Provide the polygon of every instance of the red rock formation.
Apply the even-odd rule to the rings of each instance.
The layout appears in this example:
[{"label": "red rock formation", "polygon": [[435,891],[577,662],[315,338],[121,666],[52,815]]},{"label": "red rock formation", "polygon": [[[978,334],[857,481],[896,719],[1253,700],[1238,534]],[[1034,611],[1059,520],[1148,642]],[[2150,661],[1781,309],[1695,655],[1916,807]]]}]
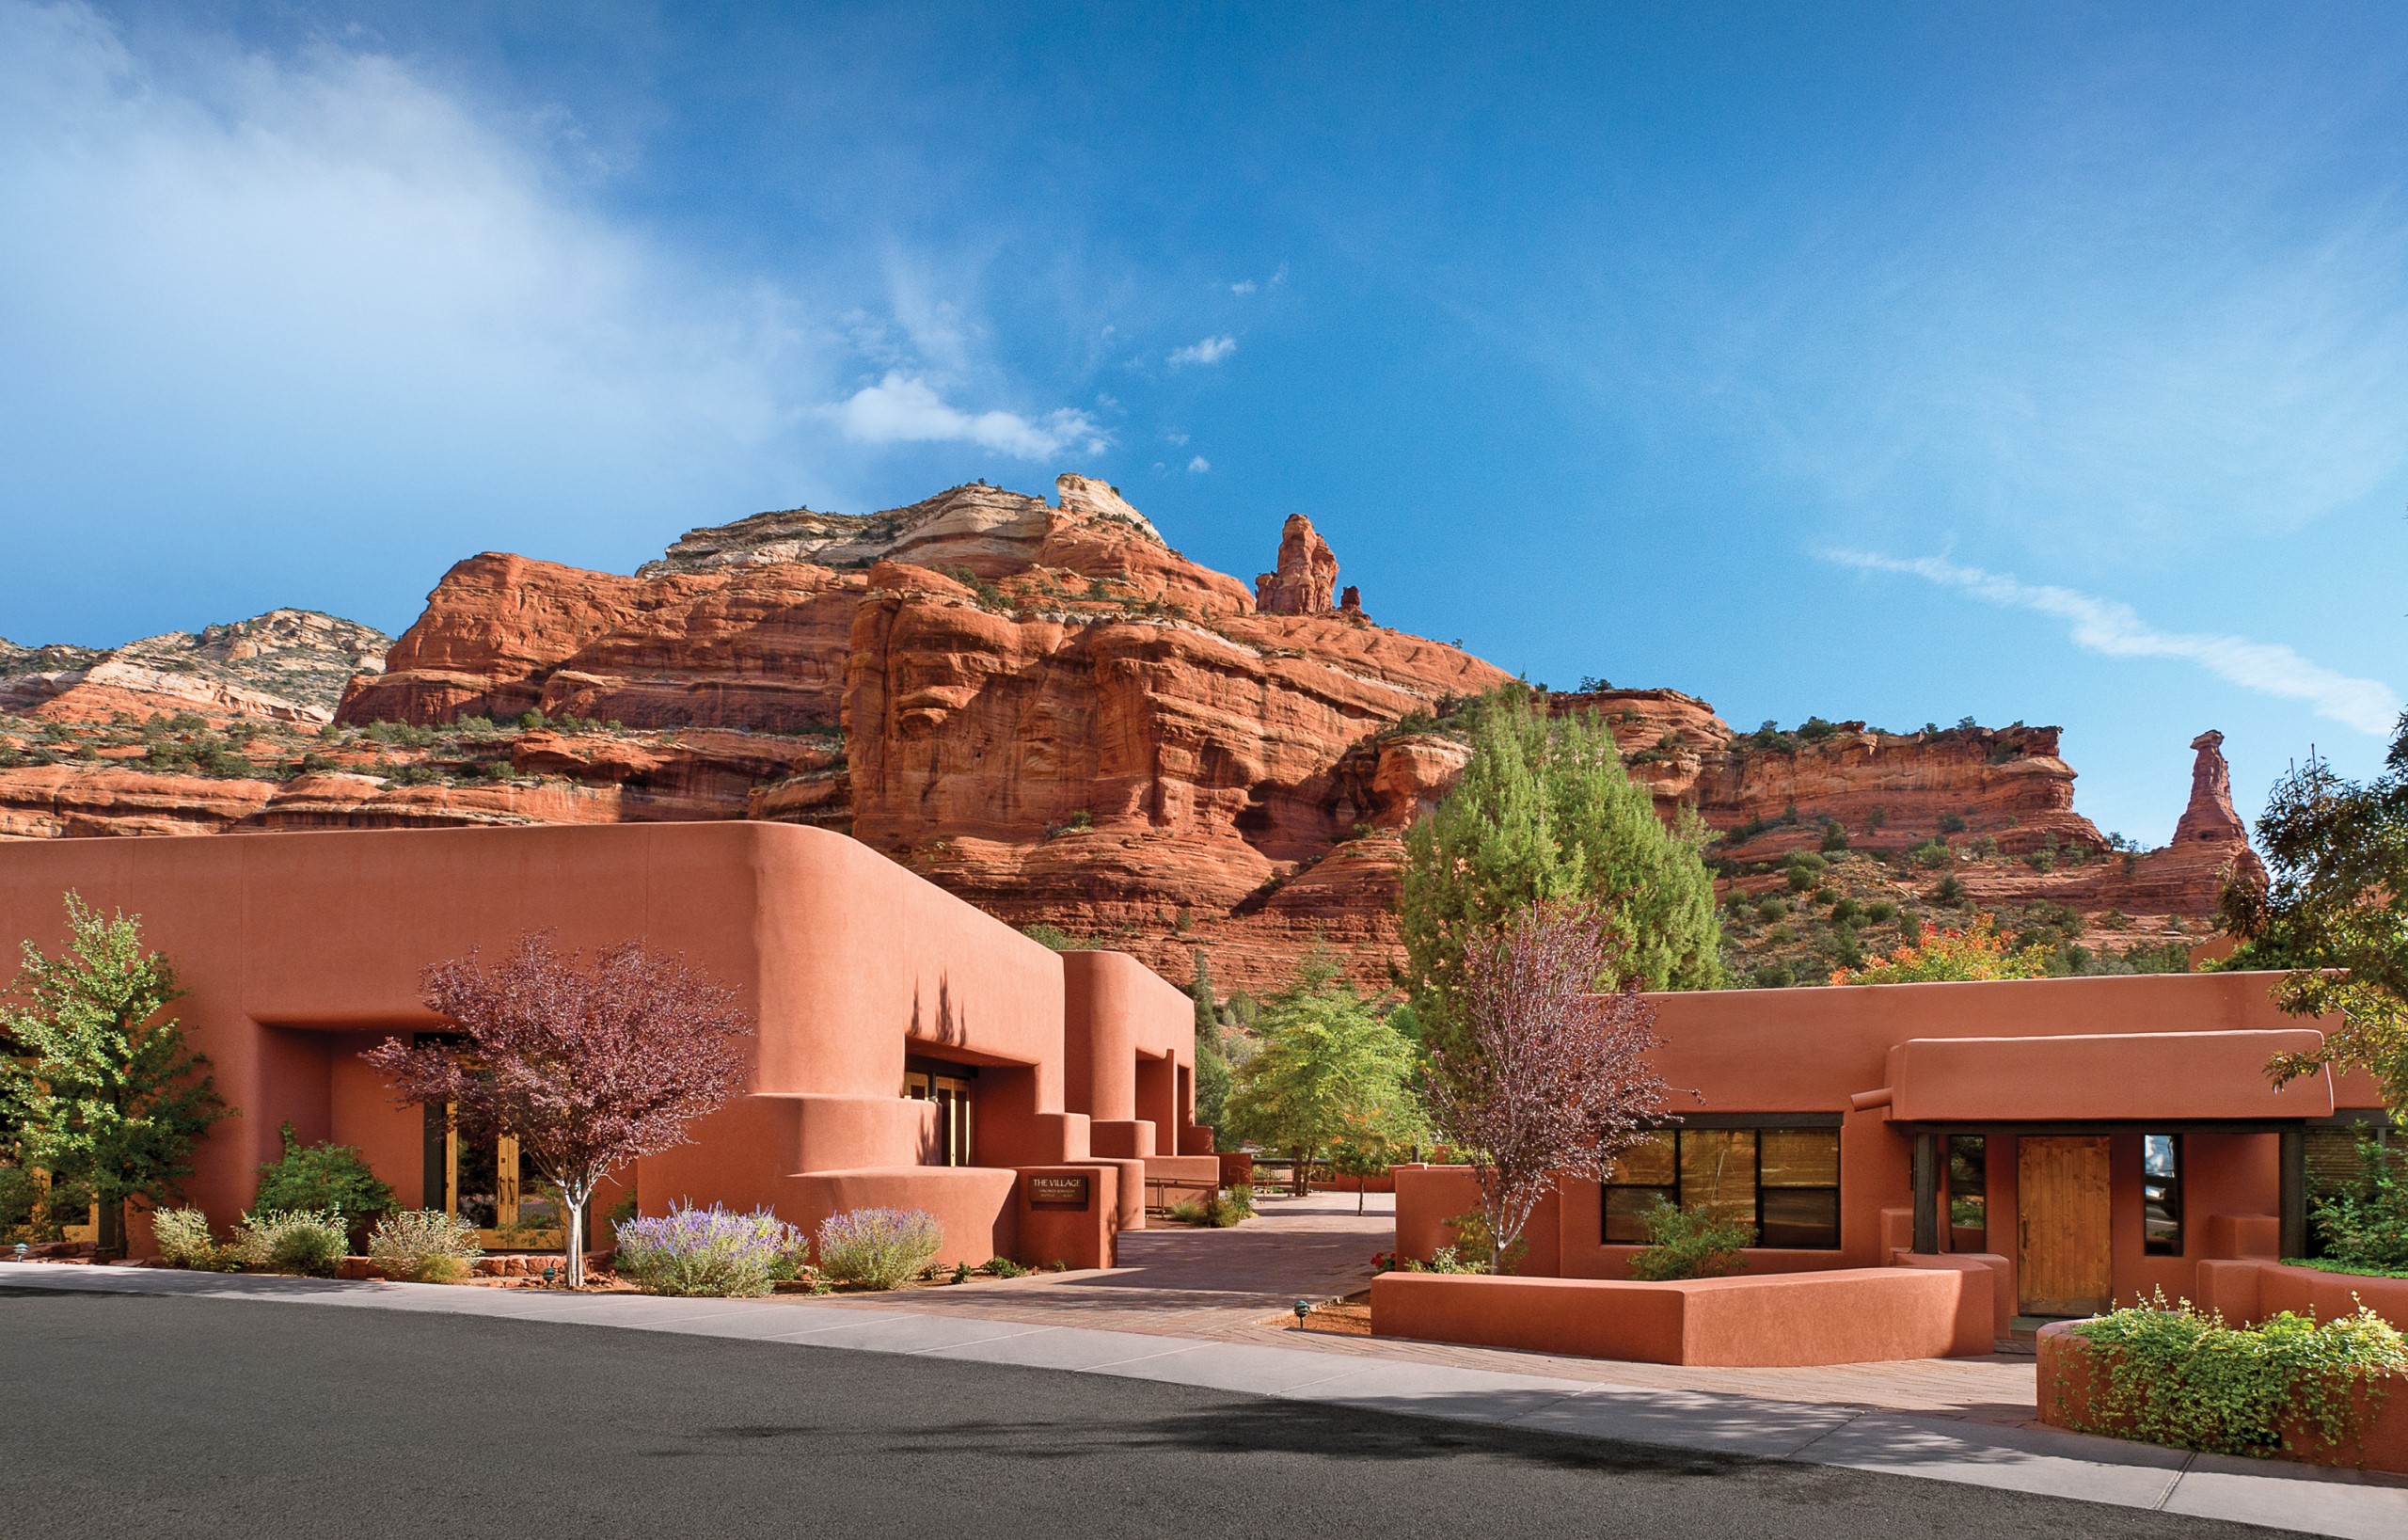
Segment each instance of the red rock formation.
[{"label": "red rock formation", "polygon": [[[0,775],[0,835],[182,833],[457,823],[756,817],[837,826],[1006,918],[1107,940],[1181,977],[1200,945],[1226,987],[1276,988],[1301,952],[1322,942],[1353,951],[1357,976],[1379,983],[1393,954],[1402,833],[1450,786],[1469,750],[1429,719],[1507,676],[1458,649],[1370,625],[1353,590],[1332,606],[1338,562],[1304,516],[1291,516],[1258,592],[1184,559],[1105,484],[1066,475],[1056,503],[977,484],[871,516],[784,511],[688,534],[633,578],[487,553],[455,565],[388,656],[386,672],[353,677],[338,714],[348,726],[544,715],[623,723],[623,732],[512,731],[284,737],[274,756],[313,769],[284,782],[158,775],[110,762],[145,749],[110,738],[94,765],[22,764],[62,752],[28,738]],[[1882,735],[1851,722],[1796,735],[1736,735],[1697,698],[1660,689],[1553,696],[1552,708],[1598,710],[1668,818],[1688,805],[1726,836],[1716,852],[1754,863],[1821,843],[1829,818],[1861,849],[1991,841],[2010,855],[2056,849],[2064,862],[1968,864],[1968,884],[1986,904],[2047,897],[2088,910],[2205,917],[2228,870],[2255,871],[2211,733],[2200,738],[2192,808],[2168,851],[2100,857],[2099,831],[2077,814],[2054,727]],[[88,659],[0,653],[0,677],[65,675]]]},{"label": "red rock formation", "polygon": [[[1255,591],[1256,609],[1266,614],[1305,615],[1329,612],[1339,566],[1334,554],[1303,514],[1293,514],[1285,521],[1275,571],[1259,576]],[[1359,594],[1350,589],[1352,610],[1360,611]]]}]

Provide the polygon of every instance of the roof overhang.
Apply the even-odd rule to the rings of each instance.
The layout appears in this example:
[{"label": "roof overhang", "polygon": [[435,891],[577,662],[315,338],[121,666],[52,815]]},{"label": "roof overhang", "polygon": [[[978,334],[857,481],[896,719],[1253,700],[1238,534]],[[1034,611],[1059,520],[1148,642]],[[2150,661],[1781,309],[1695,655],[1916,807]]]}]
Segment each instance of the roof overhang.
[{"label": "roof overhang", "polygon": [[2335,1110],[2330,1072],[2321,1068],[2276,1089],[2268,1077],[2267,1067],[2277,1056],[2313,1052],[2323,1044],[2321,1031],[2301,1028],[2212,1032],[1907,1040],[1889,1050],[1886,1088],[1852,1098],[1861,1109],[1886,1104],[1893,1121],[1950,1124],[2254,1121],[2330,1118]]}]

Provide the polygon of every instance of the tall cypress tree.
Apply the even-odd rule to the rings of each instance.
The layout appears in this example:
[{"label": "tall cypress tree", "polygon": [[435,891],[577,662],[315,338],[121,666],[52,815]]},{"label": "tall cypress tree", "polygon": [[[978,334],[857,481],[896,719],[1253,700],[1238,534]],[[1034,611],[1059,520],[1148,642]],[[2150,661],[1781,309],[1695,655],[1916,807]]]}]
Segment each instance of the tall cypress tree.
[{"label": "tall cypress tree", "polygon": [[1600,979],[1600,988],[1704,989],[1723,983],[1712,876],[1701,858],[1706,831],[1691,810],[1669,830],[1656,813],[1651,790],[1627,777],[1610,732],[1594,711],[1551,717],[1538,708],[1529,689],[1516,686],[1482,700],[1474,712],[1471,759],[1438,809],[1409,831],[1400,905],[1401,932],[1407,957],[1402,978],[1424,1046],[1462,1048],[1461,992],[1466,945],[1532,901],[1570,899],[1592,903],[1605,915],[1616,947],[1610,976]]},{"label": "tall cypress tree", "polygon": [[1220,1014],[1205,952],[1200,946],[1194,950],[1194,976],[1190,991],[1195,1011],[1195,1053],[1196,1056],[1195,1118],[1197,1124],[1214,1130],[1217,1149],[1221,1124],[1230,1086],[1230,1072],[1222,1047]]}]

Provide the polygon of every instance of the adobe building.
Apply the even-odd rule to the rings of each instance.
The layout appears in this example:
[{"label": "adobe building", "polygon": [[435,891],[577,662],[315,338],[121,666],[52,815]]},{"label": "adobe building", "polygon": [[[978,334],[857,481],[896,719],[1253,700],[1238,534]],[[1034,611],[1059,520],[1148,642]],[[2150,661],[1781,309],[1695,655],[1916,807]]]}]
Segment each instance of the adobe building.
[{"label": "adobe building", "polygon": [[[550,929],[562,947],[584,952],[635,938],[737,987],[756,1023],[751,1090],[695,1125],[690,1143],[642,1161],[629,1175],[642,1213],[658,1214],[675,1200],[768,1208],[809,1231],[829,1214],[870,1205],[927,1209],[944,1224],[944,1261],[1110,1265],[1116,1230],[1142,1224],[1147,1182],[1214,1180],[1210,1131],[1194,1125],[1193,1007],[1185,995],[1126,955],[1052,951],[848,837],[805,826],[732,822],[283,834],[269,837],[47,840],[0,843],[0,942],[26,938],[54,954],[65,941],[63,893],[141,917],[146,943],[170,959],[190,993],[173,1006],[235,1115],[217,1125],[199,1148],[187,1196],[223,1228],[247,1207],[288,1119],[301,1140],[355,1144],[406,1206],[450,1209],[472,1220],[495,1247],[558,1246],[558,1218],[508,1141],[448,1135],[439,1114],[400,1103],[358,1055],[386,1038],[442,1029],[417,998],[421,968],[478,949],[498,960],[525,931]],[[623,1200],[625,1186],[596,1194],[597,1216]]]},{"label": "adobe building", "polygon": [[[2321,1044],[2318,1023],[2280,1012],[2269,993],[2275,973],[2210,973],[1651,994],[1664,1045],[1655,1053],[1679,1121],[1620,1158],[1608,1182],[1565,1180],[1529,1224],[1525,1279],[1624,1280],[1645,1236],[1642,1215],[1659,1200],[1719,1214],[1758,1231],[1741,1279],[1623,1288],[1688,1291],[1688,1309],[1737,1310],[1751,1279],[1817,1273],[1824,1315],[1880,1313],[1925,1283],[1875,1277],[1852,1301],[1839,1280],[1871,1269],[1978,1270],[1984,1327],[1935,1324],[1925,1352],[1984,1352],[2017,1318],[2084,1316],[2153,1292],[2223,1307],[2234,1320],[2273,1312],[2258,1291],[2331,1281],[2343,1312],[2351,1278],[2269,1264],[2309,1254],[2305,1207],[2312,1180],[2353,1164],[2354,1130],[2385,1121],[2372,1080],[2321,1072],[2274,1088],[2268,1061]],[[1393,1295],[1382,1332],[1678,1361],[1839,1362],[1880,1337],[1788,1350],[1586,1337],[1579,1318],[1640,1308],[1627,1298],[1544,1292],[1515,1308],[1524,1340],[1510,1341],[1435,1302],[1417,1316],[1401,1302],[1418,1289],[1434,1302],[1449,1287],[1394,1274],[1375,1286],[1374,1310]],[[1429,1167],[1398,1173],[1398,1254],[1426,1258],[1476,1199],[1465,1167]]]}]

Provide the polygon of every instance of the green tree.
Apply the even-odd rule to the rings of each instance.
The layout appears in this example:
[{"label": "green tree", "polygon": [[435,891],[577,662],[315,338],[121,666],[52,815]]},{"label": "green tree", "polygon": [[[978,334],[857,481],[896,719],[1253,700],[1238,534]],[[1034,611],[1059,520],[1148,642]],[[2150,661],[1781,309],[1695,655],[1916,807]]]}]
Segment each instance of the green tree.
[{"label": "green tree", "polygon": [[2268,886],[2235,879],[2226,889],[2221,911],[2226,927],[2244,942],[2220,967],[2288,969],[2274,994],[2284,1010],[2328,1017],[2323,1046],[2316,1054],[2283,1056],[2272,1068],[2281,1080],[2326,1066],[2364,1069],[2377,1080],[2395,1121],[2408,1128],[2408,714],[2402,714],[2380,775],[2364,784],[2345,781],[2322,759],[2312,759],[2276,782],[2258,826],[2258,842],[2272,875]]},{"label": "green tree", "polygon": [[1225,1119],[1236,1138],[1284,1152],[1296,1162],[1296,1192],[1308,1192],[1310,1166],[1337,1146],[1415,1142],[1426,1135],[1427,1116],[1413,1083],[1418,1066],[1416,1050],[1325,958],[1308,958],[1292,987],[1264,1002],[1255,1029],[1260,1047],[1234,1074]]},{"label": "green tree", "polygon": [[1706,831],[1689,809],[1669,829],[1657,815],[1650,789],[1628,779],[1609,729],[1592,710],[1549,718],[1524,687],[1507,687],[1474,708],[1472,755],[1449,796],[1408,834],[1399,922],[1407,959],[1402,973],[1414,1021],[1425,1048],[1465,1047],[1464,994],[1466,952],[1529,903],[1568,900],[1594,905],[1608,923],[1613,966],[1600,988],[1704,989],[1724,982],[1712,877],[1701,857]]},{"label": "green tree", "polygon": [[65,897],[71,936],[65,954],[54,960],[26,940],[20,971],[0,1015],[0,1026],[23,1056],[0,1057],[1,1097],[22,1119],[23,1158],[62,1181],[89,1188],[100,1206],[99,1248],[106,1254],[123,1251],[124,1204],[132,1197],[156,1203],[179,1198],[197,1140],[228,1111],[206,1072],[207,1058],[189,1050],[181,1024],[162,1013],[182,992],[170,963],[143,946],[139,919],[118,913],[104,918],[71,892]]},{"label": "green tree", "polygon": [[260,1212],[330,1212],[340,1215],[355,1252],[362,1248],[369,1225],[379,1216],[397,1211],[401,1205],[393,1189],[374,1175],[358,1148],[327,1142],[308,1146],[298,1144],[292,1122],[281,1124],[283,1153],[278,1161],[261,1166],[254,1208]]},{"label": "green tree", "polygon": [[1195,1012],[1195,1121],[1212,1130],[1218,1149],[1232,1076],[1222,1045],[1220,1013],[1205,952],[1199,947],[1194,951],[1194,976],[1190,992]]}]

